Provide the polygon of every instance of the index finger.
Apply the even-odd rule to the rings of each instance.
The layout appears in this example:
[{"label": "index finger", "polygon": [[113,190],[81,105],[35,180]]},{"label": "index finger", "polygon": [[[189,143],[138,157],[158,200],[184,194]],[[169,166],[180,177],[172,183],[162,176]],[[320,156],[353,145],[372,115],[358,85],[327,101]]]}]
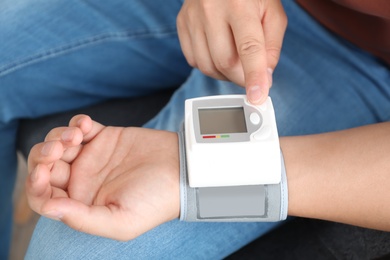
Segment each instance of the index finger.
[{"label": "index finger", "polygon": [[[267,65],[267,58],[264,34],[259,10],[248,5],[245,8],[244,12],[231,23],[231,27],[235,40],[237,51],[243,67],[245,80],[245,86],[248,98],[251,103],[258,104],[262,103],[268,95],[270,83],[268,78]],[[247,15],[242,15],[244,13]]]}]

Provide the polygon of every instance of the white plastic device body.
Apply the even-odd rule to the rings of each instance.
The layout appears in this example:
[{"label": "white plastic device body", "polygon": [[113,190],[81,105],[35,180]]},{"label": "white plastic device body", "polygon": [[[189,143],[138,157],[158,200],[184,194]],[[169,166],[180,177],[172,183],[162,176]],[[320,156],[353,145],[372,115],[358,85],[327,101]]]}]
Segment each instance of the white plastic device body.
[{"label": "white plastic device body", "polygon": [[279,140],[273,106],[271,98],[267,98],[266,102],[259,106],[255,106],[249,103],[245,95],[220,95],[189,99],[185,101],[185,134],[187,165],[189,183],[190,187],[208,187],[274,184],[281,183],[281,162]]}]

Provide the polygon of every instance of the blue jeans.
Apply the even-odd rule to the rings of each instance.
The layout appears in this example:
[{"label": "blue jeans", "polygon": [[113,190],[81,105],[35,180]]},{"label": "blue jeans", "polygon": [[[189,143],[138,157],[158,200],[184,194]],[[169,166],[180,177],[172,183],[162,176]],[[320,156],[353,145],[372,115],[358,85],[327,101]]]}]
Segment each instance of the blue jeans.
[{"label": "blue jeans", "polygon": [[[0,218],[1,254],[6,252],[10,224],[12,188],[15,176],[15,137],[19,118],[32,118],[89,105],[113,97],[131,97],[149,94],[176,85],[181,85],[168,104],[146,127],[176,131],[183,117],[183,104],[185,98],[217,94],[243,93],[242,89],[230,83],[214,80],[189,67],[181,52],[176,32],[175,19],[183,1],[173,0],[158,4],[153,0],[133,1],[112,0],[101,3],[71,0],[35,1],[33,5],[26,0],[13,1],[5,0],[0,5],[0,78],[0,134],[1,138],[0,161],[1,176],[0,197],[3,208]],[[390,120],[390,69],[375,58],[332,34],[318,24],[291,0],[284,0],[284,4],[289,20],[280,62],[274,73],[274,82],[271,94],[275,107],[280,135],[296,135],[330,131],[383,121]],[[278,223],[184,223],[176,220],[162,225],[129,242],[119,242],[74,231],[59,222],[41,218],[34,233],[26,259],[118,259],[122,258],[147,259],[223,258],[278,225]]]},{"label": "blue jeans", "polygon": [[2,207],[0,214],[0,259],[7,259],[12,223],[12,192],[16,175],[16,136],[19,118],[32,118],[85,106],[115,97],[128,97],[146,95],[168,87],[177,86],[184,82],[191,70],[181,53],[176,32],[175,18],[182,4],[180,0],[173,1],[159,6],[153,1],[110,1],[104,4],[77,0],[55,1],[1,0],[0,5],[0,161],[0,203]]}]

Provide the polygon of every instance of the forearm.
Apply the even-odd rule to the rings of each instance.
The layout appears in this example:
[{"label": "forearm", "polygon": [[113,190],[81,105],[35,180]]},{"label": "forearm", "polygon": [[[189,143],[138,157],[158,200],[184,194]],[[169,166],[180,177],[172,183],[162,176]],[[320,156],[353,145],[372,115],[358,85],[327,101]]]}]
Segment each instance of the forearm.
[{"label": "forearm", "polygon": [[282,137],[280,140],[286,166],[289,192],[289,215],[323,219],[383,230],[390,230],[390,123],[383,123],[348,130],[316,135],[296,137]]}]

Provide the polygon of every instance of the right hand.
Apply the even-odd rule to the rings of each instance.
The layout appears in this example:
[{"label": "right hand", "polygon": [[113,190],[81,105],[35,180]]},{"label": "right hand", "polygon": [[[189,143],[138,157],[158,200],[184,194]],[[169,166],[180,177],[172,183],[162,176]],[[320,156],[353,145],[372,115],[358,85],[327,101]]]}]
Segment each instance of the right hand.
[{"label": "right hand", "polygon": [[265,101],[272,83],[272,73],[278,62],[285,30],[287,25],[287,19],[280,0],[185,0],[177,19],[178,34],[183,52],[189,64],[197,68],[205,74],[220,80],[228,80],[246,88],[249,101],[255,104],[260,104]]}]

